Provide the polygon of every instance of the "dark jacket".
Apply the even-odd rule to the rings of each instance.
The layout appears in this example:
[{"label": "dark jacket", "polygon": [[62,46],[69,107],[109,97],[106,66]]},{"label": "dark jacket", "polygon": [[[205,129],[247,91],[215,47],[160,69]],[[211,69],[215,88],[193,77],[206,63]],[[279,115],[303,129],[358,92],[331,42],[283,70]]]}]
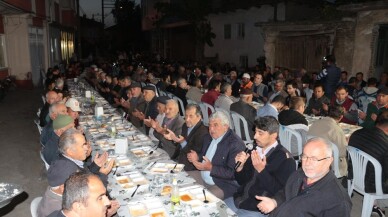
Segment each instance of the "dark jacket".
[{"label": "dark jacket", "polygon": [[[235,180],[234,173],[235,159],[236,155],[245,149],[244,143],[230,128],[225,134],[221,141],[218,143],[217,148],[215,154],[212,159],[212,170],[210,171],[210,175],[213,179],[214,183],[224,192],[224,198],[231,197],[236,191],[239,186]],[[199,158],[202,162],[202,158],[206,153],[212,140],[212,137],[208,134],[204,139],[203,147]]]},{"label": "dark jacket", "polygon": [[[382,168],[382,176],[383,192],[388,194],[388,135],[384,133],[381,129],[376,127],[370,128],[365,128],[355,131],[351,136],[349,140],[349,145],[359,149],[365,152],[373,157],[381,164]],[[365,177],[365,192],[375,192],[375,174],[373,165],[370,163],[368,163],[366,172]],[[349,161],[349,172],[352,171],[352,165]]]},{"label": "dark jacket", "polygon": [[334,94],[337,87],[337,85],[340,79],[341,74],[341,70],[334,64],[330,64],[332,65],[327,66],[323,71],[319,73],[318,78],[323,81],[325,91],[325,95],[329,97],[327,98],[331,98]]},{"label": "dark jacket", "polygon": [[[179,145],[173,141],[165,139],[163,135],[155,130],[153,134],[160,142],[160,144],[165,151],[167,152],[170,157],[173,157],[176,150],[176,146]],[[184,120],[178,114],[167,126],[167,128],[171,130],[176,136],[181,135],[182,129],[183,124],[184,126]]]},{"label": "dark jacket", "polygon": [[289,152],[282,145],[278,144],[275,148],[266,155],[267,164],[264,170],[259,173],[253,166],[251,158],[249,157],[243,168],[240,172],[235,172],[235,177],[238,183],[241,185],[234,195],[235,204],[237,208],[253,211],[258,211],[257,206],[258,202],[255,196],[257,195],[261,195],[269,197],[273,197],[279,190],[283,189],[289,177],[296,169],[296,165],[294,160]]},{"label": "dark jacket", "polygon": [[311,97],[309,101],[308,105],[304,113],[310,115],[312,114],[312,109],[319,110],[320,112],[319,116],[323,116],[325,115],[325,111],[323,110],[323,106],[321,105],[325,104],[330,105],[330,99],[324,95],[322,97],[318,99],[314,96]]},{"label": "dark jacket", "polygon": [[232,96],[237,97],[239,97],[240,93],[240,91],[241,83],[237,80],[233,83],[232,84]]},{"label": "dark jacket", "polygon": [[143,126],[143,122],[138,118],[132,115],[132,111],[133,112],[136,110],[143,112],[145,111],[146,103],[142,95],[138,96],[140,97],[134,98],[136,97],[131,98],[130,103],[131,103],[130,107],[131,106],[128,111],[130,121],[135,127],[139,128]]},{"label": "dark jacket", "polygon": [[51,165],[52,162],[58,158],[59,153],[58,146],[60,137],[56,134],[54,133],[48,140],[45,145],[42,151],[44,158],[49,165]]},{"label": "dark jacket", "polygon": [[296,111],[292,109],[288,109],[290,110],[284,110],[279,113],[278,118],[280,124],[286,126],[296,124],[303,124],[307,126],[308,126],[308,123],[304,115],[303,115]]},{"label": "dark jacket", "polygon": [[303,181],[306,177],[303,170],[299,169],[290,176],[283,191],[278,192],[274,198],[276,201],[278,206],[270,215],[270,217],[314,217],[350,217],[352,203],[348,195],[348,194],[331,171],[326,174],[326,175],[316,182],[302,190],[301,189]]},{"label": "dark jacket", "polygon": [[[151,117],[150,118],[155,120],[158,114],[159,114],[157,108],[157,98],[156,96],[149,102],[145,102],[145,104],[144,111],[140,111],[144,114],[145,114],[145,118]],[[146,135],[148,135],[149,129],[149,127],[145,125]]]},{"label": "dark jacket", "polygon": [[66,217],[65,214],[64,216],[61,210],[56,210],[58,211],[55,211],[46,217]]},{"label": "dark jacket", "polygon": [[40,122],[40,126],[43,127],[47,124],[46,117],[49,113],[49,110],[50,104],[49,104],[46,102],[42,108],[40,114],[39,118]]},{"label": "dark jacket", "polygon": [[50,120],[42,130],[41,136],[40,137],[40,141],[41,145],[45,146],[46,142],[55,134],[54,131],[53,126],[53,122],[50,118]]},{"label": "dark jacket", "polygon": [[98,165],[93,162],[89,165],[88,166],[85,162],[84,164],[84,168],[78,167],[78,165],[69,159],[60,154],[57,159],[52,163],[59,164],[66,166],[68,170],[69,169],[76,171],[80,171],[84,170],[92,173],[97,175],[100,178],[104,185],[106,187],[108,183],[108,176],[104,174],[99,172],[100,168]]},{"label": "dark jacket", "polygon": [[197,170],[193,164],[189,162],[187,158],[187,154],[192,150],[198,153],[200,153],[202,149],[203,142],[204,136],[208,134],[208,128],[204,125],[202,121],[199,121],[194,127],[190,133],[187,137],[188,128],[186,124],[185,123],[182,127],[182,135],[185,139],[187,143],[185,147],[181,149],[178,158],[178,163],[184,164],[185,165],[184,170],[187,171]]},{"label": "dark jacket", "polygon": [[[248,131],[251,139],[253,139],[254,133],[254,123],[256,116],[257,111],[256,110],[255,108],[245,102],[243,102],[240,98],[240,100],[236,102],[231,104],[230,109],[230,111],[233,111],[239,114],[245,118],[247,122],[248,127]],[[244,141],[248,139],[245,138],[244,127],[241,127],[242,133],[242,138]],[[243,126],[241,122],[239,126]]]}]

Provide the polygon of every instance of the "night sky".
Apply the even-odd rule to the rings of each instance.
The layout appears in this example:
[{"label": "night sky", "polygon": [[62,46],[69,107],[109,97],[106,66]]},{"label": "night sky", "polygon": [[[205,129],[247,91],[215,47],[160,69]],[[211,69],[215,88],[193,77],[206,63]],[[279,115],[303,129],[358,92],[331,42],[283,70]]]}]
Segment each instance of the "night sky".
[{"label": "night sky", "polygon": [[[102,7],[101,1],[103,0],[80,0],[80,12],[82,15],[83,11],[87,14],[88,19],[89,17],[90,19],[94,13],[94,19],[98,21],[101,21],[101,11],[102,13],[101,5]],[[113,16],[111,13],[111,9],[105,9],[104,14],[105,12],[106,17],[105,18],[105,23],[106,27],[108,27],[114,25],[114,21]],[[139,5],[141,0],[135,0],[135,1]],[[110,1],[114,2],[114,0],[105,0],[106,3]]]}]

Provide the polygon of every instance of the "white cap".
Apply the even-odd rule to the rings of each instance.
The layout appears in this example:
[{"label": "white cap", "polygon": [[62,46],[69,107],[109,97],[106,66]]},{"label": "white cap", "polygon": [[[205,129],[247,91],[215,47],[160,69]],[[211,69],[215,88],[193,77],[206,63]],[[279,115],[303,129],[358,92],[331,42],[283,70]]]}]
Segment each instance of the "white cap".
[{"label": "white cap", "polygon": [[66,103],[65,105],[70,108],[74,111],[80,112],[81,110],[80,105],[77,99],[73,98],[69,98]]},{"label": "white cap", "polygon": [[246,78],[250,79],[250,75],[248,73],[244,73],[242,77],[242,78]]}]

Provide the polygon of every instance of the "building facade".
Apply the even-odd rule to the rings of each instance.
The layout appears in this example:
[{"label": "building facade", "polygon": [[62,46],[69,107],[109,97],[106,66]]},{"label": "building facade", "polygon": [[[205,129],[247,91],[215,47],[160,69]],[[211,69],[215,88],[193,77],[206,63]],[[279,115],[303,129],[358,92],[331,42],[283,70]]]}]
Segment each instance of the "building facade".
[{"label": "building facade", "polygon": [[74,52],[74,38],[76,26],[76,21],[75,0],[6,0],[0,2],[0,7],[1,11],[0,18],[0,40],[1,44],[0,53],[0,76],[4,77],[8,75],[15,76],[18,86],[37,86],[42,84],[42,73],[46,72],[47,68],[68,60]]}]

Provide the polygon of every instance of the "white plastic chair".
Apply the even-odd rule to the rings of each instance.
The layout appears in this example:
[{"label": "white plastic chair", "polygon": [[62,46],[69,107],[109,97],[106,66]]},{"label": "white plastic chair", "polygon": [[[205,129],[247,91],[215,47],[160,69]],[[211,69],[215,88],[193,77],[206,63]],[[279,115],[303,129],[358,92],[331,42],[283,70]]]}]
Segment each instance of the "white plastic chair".
[{"label": "white plastic chair", "polygon": [[[352,162],[353,176],[353,180],[348,180],[348,192],[350,197],[354,190],[363,195],[364,197],[361,217],[370,217],[371,215],[373,206],[376,199],[388,199],[388,194],[384,194],[382,188],[382,168],[380,163],[374,158],[368,154],[354,147],[348,146],[347,149]],[[372,193],[365,193],[365,178],[366,170],[368,162],[369,162],[373,165],[375,174],[375,184],[376,192]]]},{"label": "white plastic chair", "polygon": [[[299,133],[295,130],[283,125],[281,125],[279,131],[279,137],[281,145],[284,147],[291,153],[295,156],[299,156],[302,154],[303,148],[303,142],[301,134]],[[295,144],[295,140],[296,138],[296,142]],[[294,137],[294,141],[293,139]]]},{"label": "white plastic chair", "polygon": [[160,96],[167,96],[167,93],[161,90],[159,92]]},{"label": "white plastic chair", "polygon": [[40,117],[41,109],[42,108],[39,108],[37,114],[38,119]]},{"label": "white plastic chair", "polygon": [[43,162],[44,162],[46,170],[48,170],[50,166],[45,159],[43,154],[41,150],[40,152],[40,157]]},{"label": "white plastic chair", "polygon": [[36,125],[38,129],[39,133],[40,135],[42,131],[42,127],[40,125],[40,121],[37,119],[35,119],[34,122]]},{"label": "white plastic chair", "polygon": [[[242,135],[246,136],[244,142],[247,143],[251,143],[252,141],[252,139],[250,137],[248,126],[246,119],[241,115],[235,112],[231,111],[231,116],[232,118],[235,131],[235,133],[241,138],[243,138]],[[242,126],[244,130],[242,130],[241,125],[242,122]]]},{"label": "white plastic chair", "polygon": [[38,216],[37,212],[38,206],[42,199],[42,197],[37,197],[33,199],[30,205],[31,216],[33,217],[37,217]]},{"label": "white plastic chair", "polygon": [[173,96],[173,99],[177,101],[180,109],[180,113],[183,118],[185,115],[185,108],[183,102],[179,97],[175,96]]},{"label": "white plastic chair", "polygon": [[234,130],[234,125],[232,119],[232,118],[229,112],[222,108],[216,107],[215,106],[215,111],[218,111],[223,112],[227,117],[228,115],[230,126],[229,125],[230,129]]},{"label": "white plastic chair", "polygon": [[339,178],[344,177],[340,174],[339,165],[339,150],[336,144],[332,143],[331,142],[333,153],[333,164],[331,166],[334,173],[337,178]]},{"label": "white plastic chair", "polygon": [[202,102],[198,105],[200,106],[203,117],[203,122],[205,126],[208,126],[209,124],[209,114],[208,112],[210,109],[211,113],[214,113],[215,111],[214,107],[209,104],[205,103],[206,102]]},{"label": "white plastic chair", "polygon": [[42,95],[42,100],[44,105],[46,103],[46,99],[45,96]]}]

